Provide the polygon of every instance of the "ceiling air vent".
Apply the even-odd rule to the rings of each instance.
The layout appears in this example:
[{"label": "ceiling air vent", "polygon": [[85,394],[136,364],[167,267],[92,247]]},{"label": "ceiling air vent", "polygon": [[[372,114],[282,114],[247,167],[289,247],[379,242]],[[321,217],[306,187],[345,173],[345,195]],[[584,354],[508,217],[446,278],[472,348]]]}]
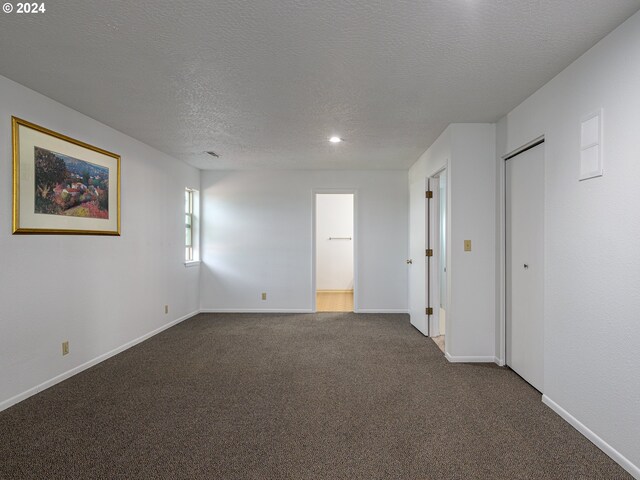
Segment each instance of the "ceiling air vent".
[{"label": "ceiling air vent", "polygon": [[211,156],[217,158],[221,157],[216,152],[212,151],[207,151],[204,153],[206,153]]}]

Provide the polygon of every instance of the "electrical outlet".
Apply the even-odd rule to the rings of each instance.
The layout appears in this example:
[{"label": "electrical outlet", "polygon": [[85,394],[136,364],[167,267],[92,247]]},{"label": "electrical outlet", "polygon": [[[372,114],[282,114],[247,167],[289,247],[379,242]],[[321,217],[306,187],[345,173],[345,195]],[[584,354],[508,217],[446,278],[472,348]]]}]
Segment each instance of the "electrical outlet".
[{"label": "electrical outlet", "polygon": [[169,307],[170,306],[166,305],[165,304],[164,309],[165,314],[168,314],[169,312]]},{"label": "electrical outlet", "polygon": [[265,292],[263,292],[261,296],[262,300],[267,300],[267,293]]},{"label": "electrical outlet", "polygon": [[69,354],[69,341],[66,341],[62,342],[62,354],[63,356]]}]

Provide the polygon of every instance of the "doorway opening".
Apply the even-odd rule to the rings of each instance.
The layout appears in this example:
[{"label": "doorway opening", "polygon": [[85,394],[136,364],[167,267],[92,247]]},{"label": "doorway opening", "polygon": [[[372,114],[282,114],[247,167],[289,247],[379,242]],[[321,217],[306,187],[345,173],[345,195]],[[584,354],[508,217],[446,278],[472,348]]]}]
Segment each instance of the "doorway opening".
[{"label": "doorway opening", "polygon": [[315,236],[315,257],[316,312],[354,312],[354,286],[355,282],[354,267],[354,205],[355,195],[351,193],[316,193],[315,198]]},{"label": "doorway opening", "polygon": [[447,172],[446,168],[429,178],[429,189],[432,193],[428,203],[427,236],[429,253],[428,258],[428,298],[432,313],[429,328],[431,337],[443,353],[446,351],[446,319],[448,307],[447,242],[448,207],[447,202]]}]

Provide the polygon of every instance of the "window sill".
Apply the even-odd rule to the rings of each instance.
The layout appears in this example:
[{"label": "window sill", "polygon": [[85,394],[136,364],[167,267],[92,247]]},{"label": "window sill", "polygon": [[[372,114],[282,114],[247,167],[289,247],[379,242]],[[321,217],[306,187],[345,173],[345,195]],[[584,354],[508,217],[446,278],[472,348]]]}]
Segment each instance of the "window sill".
[{"label": "window sill", "polygon": [[186,268],[198,266],[201,264],[201,261],[187,261],[189,262],[184,262],[185,269]]}]

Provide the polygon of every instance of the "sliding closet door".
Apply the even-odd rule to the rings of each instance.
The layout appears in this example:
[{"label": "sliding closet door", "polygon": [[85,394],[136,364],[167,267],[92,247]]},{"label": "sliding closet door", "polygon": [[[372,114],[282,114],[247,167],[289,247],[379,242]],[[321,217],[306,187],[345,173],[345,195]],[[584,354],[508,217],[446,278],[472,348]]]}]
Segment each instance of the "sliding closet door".
[{"label": "sliding closet door", "polygon": [[543,143],[506,161],[506,264],[507,308],[506,343],[507,365],[542,393],[544,377],[543,347],[544,259],[544,143]]}]

